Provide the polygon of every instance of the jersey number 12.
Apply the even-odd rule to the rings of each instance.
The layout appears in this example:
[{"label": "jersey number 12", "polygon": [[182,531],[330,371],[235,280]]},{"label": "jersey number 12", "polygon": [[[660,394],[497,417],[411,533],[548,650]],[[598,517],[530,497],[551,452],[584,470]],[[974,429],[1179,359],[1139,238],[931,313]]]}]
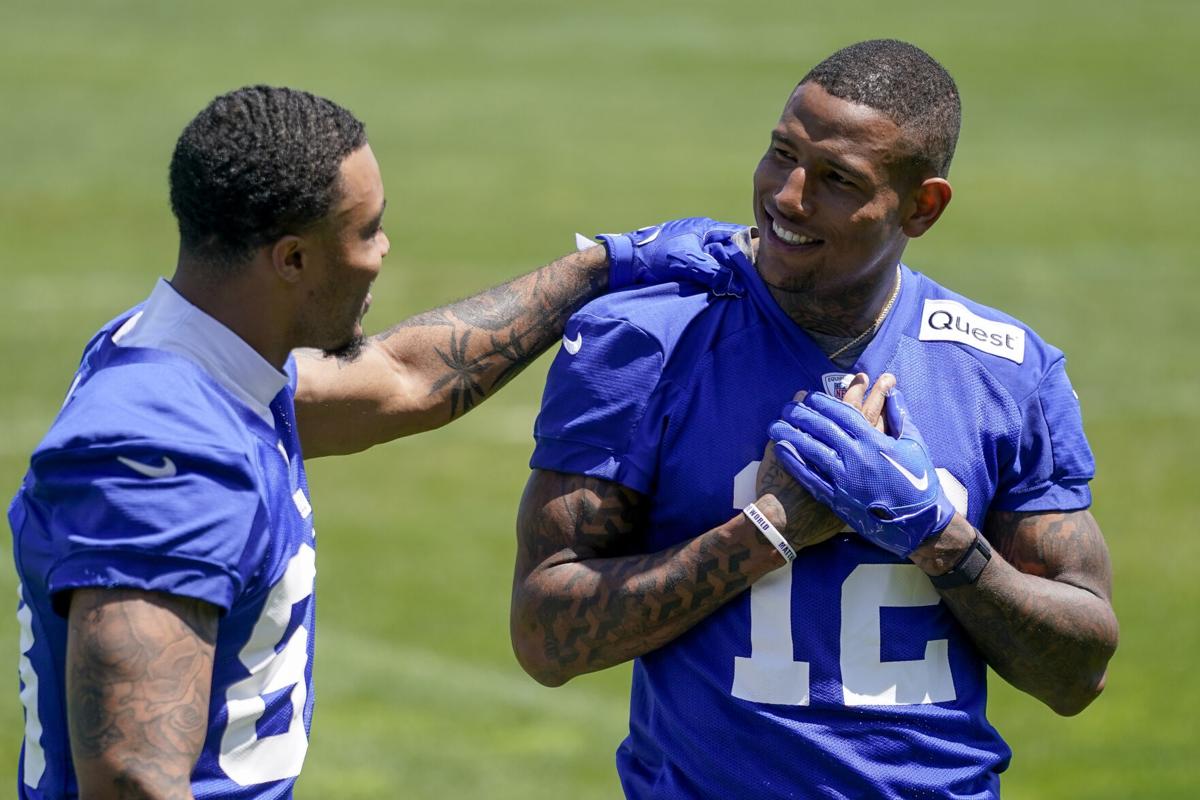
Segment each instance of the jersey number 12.
[{"label": "jersey number 12", "polygon": [[[886,607],[933,606],[941,599],[921,569],[910,564],[859,564],[842,583],[840,608],[841,624],[839,661],[844,702],[847,706],[920,704],[953,701],[956,695],[950,669],[947,639],[928,640],[922,660],[883,661],[880,610]],[[810,701],[809,662],[794,659],[792,619],[792,567],[788,565],[753,583],[750,593],[751,656],[735,657],[732,695],[750,702],[787,705],[808,705]],[[747,465],[734,479],[733,506],[739,510],[754,500],[758,460]],[[961,513],[967,513],[966,488],[947,471],[940,468],[936,471],[952,501]]]}]

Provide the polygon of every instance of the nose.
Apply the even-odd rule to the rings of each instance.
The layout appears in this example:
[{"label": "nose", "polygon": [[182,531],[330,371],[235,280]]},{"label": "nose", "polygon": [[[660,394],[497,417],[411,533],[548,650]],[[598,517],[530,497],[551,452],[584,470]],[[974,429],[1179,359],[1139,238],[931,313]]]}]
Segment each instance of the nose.
[{"label": "nose", "polygon": [[381,259],[386,257],[390,250],[390,239],[384,231],[380,231],[380,236],[382,237],[381,250]]},{"label": "nose", "polygon": [[805,218],[811,213],[811,198],[805,196],[806,178],[805,168],[797,165],[789,171],[781,185],[774,195],[774,201],[777,208],[785,215],[792,218]]}]

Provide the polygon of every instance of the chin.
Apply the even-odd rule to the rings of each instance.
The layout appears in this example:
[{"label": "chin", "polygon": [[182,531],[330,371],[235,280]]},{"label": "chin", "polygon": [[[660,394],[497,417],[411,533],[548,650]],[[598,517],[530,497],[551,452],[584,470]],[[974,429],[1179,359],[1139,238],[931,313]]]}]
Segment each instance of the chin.
[{"label": "chin", "polygon": [[356,333],[349,340],[338,346],[331,348],[325,348],[323,352],[325,356],[337,359],[343,361],[353,362],[359,358],[366,343],[365,337],[360,333]]},{"label": "chin", "polygon": [[790,267],[784,263],[770,258],[763,259],[763,254],[761,250],[756,266],[760,277],[766,285],[772,288],[789,292],[799,292],[811,290],[815,284],[814,276],[812,270],[798,267]]}]

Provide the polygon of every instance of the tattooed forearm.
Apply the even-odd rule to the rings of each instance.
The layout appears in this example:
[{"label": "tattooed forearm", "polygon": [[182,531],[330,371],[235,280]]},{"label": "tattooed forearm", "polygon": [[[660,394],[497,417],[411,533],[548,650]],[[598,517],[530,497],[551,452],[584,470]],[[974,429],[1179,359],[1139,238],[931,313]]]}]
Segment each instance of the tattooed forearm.
[{"label": "tattooed forearm", "polygon": [[[996,552],[975,586],[962,587],[942,593],[946,603],[987,659],[989,664],[1011,684],[1037,697],[1061,714],[1077,714],[1102,691],[1107,664],[1117,646],[1118,628],[1111,604],[1111,568],[1106,546],[1094,519],[1085,511],[1065,513],[1020,514],[1004,512],[993,513],[985,526]],[[953,524],[967,525],[959,516]]]},{"label": "tattooed forearm", "polygon": [[607,287],[608,269],[604,248],[597,247],[565,257],[543,268],[465,300],[415,316],[370,339],[354,361],[339,361],[312,353],[298,353],[295,405],[302,446],[307,458],[358,451],[395,438],[439,427],[466,413],[499,389],[560,338],[568,316]]},{"label": "tattooed forearm", "polygon": [[511,621],[514,649],[526,670],[544,684],[558,685],[578,674],[606,668],[658,648],[683,633],[779,564],[772,548],[763,545],[754,529],[740,517],[673,548],[650,554],[639,554],[648,506],[646,498],[616,484],[580,476],[540,471],[533,474],[522,501],[518,525],[518,548]]},{"label": "tattooed forearm", "polygon": [[70,607],[66,683],[71,745],[80,787],[96,790],[96,797],[191,798],[190,774],[205,739],[216,624],[216,609],[202,602],[135,590],[76,590]]},{"label": "tattooed forearm", "polygon": [[452,305],[417,315],[375,338],[376,342],[395,356],[426,369],[429,395],[443,399],[448,420],[464,413],[515,376],[560,337],[567,318],[582,305],[599,294],[607,284],[607,262],[602,247],[572,254],[529,274]]},{"label": "tattooed forearm", "polygon": [[517,331],[510,329],[507,343],[493,334],[488,352],[472,357],[468,356],[471,333],[469,329],[464,331],[451,330],[448,348],[444,350],[435,345],[434,350],[446,368],[445,373],[432,384],[428,394],[435,396],[441,393],[448,393],[450,419],[469,410],[492,391],[504,385],[541,352],[531,353]]}]

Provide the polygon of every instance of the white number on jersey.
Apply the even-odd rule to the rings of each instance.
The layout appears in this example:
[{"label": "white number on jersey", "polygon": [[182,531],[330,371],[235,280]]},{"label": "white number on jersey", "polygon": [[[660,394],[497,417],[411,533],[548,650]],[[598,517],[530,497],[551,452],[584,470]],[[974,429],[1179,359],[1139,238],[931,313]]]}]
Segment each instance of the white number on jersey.
[{"label": "white number on jersey", "polygon": [[23,687],[20,692],[20,699],[25,711],[23,780],[28,787],[36,788],[45,770],[45,755],[41,744],[42,726],[39,715],[38,699],[39,681],[28,654],[33,649],[32,611],[24,601],[21,586],[17,586],[20,602],[17,614],[19,626],[19,674]]},{"label": "white number on jersey", "polygon": [[[247,643],[239,654],[239,659],[252,674],[230,686],[225,695],[228,719],[221,741],[219,765],[229,778],[243,786],[295,777],[300,773],[308,745],[303,713],[307,697],[306,673],[309,633],[304,626],[298,626],[281,650],[275,651],[291,619],[293,606],[312,594],[315,576],[315,550],[304,544],[290,561],[283,577],[272,589]],[[289,688],[293,714],[285,733],[259,738],[256,726],[265,710],[264,695]]]},{"label": "white number on jersey", "polygon": [[[928,641],[923,660],[883,661],[880,613],[882,608],[937,605],[941,598],[921,570],[913,564],[862,564],[855,568],[841,585],[840,667],[845,705],[900,705],[945,702],[956,698],[949,662],[947,639]],[[809,705],[809,662],[794,660],[792,625],[792,565],[771,572],[750,587],[751,657],[735,657],[732,695],[751,702],[787,705]],[[734,477],[733,507],[739,510],[755,500],[755,479],[760,461],[752,461]],[[966,488],[944,468],[936,470],[945,492],[960,513],[966,515],[968,503]]]}]

